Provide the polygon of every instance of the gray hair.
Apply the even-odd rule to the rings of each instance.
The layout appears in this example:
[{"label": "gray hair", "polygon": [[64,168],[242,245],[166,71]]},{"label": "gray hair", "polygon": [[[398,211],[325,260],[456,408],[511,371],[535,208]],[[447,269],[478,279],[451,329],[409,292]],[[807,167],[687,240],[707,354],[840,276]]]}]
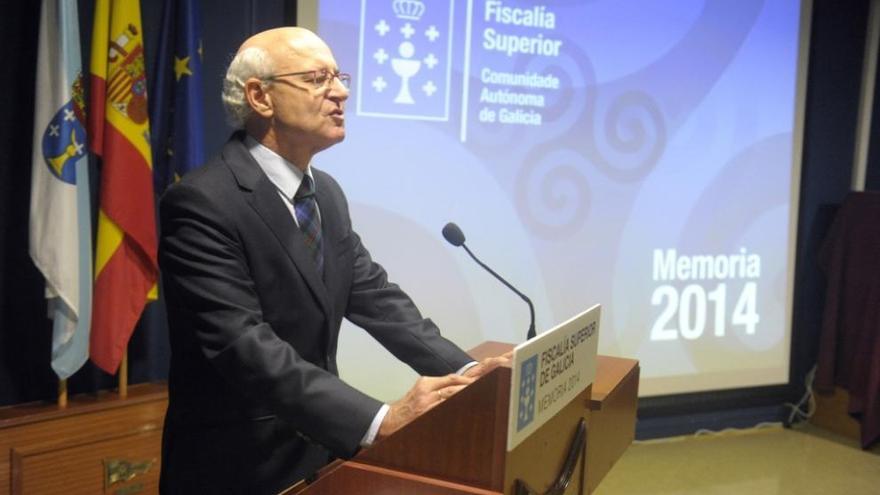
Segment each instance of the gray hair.
[{"label": "gray hair", "polygon": [[271,76],[274,69],[274,64],[266,50],[258,47],[250,47],[238,52],[227,68],[222,90],[222,100],[229,124],[236,129],[243,129],[252,112],[245,95],[244,88],[245,81],[253,77],[263,80]]}]

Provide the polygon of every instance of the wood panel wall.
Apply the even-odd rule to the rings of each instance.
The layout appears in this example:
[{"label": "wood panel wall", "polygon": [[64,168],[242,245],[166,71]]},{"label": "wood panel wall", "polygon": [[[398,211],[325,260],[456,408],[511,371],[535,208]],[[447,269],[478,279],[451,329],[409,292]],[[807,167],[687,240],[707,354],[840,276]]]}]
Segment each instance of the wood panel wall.
[{"label": "wood panel wall", "polygon": [[107,392],[96,395],[75,396],[64,410],[53,404],[37,403],[0,408],[0,494],[118,494],[157,493],[160,464],[161,435],[167,402],[167,393],[165,384],[143,384],[130,387],[128,398],[120,399],[115,393]]}]

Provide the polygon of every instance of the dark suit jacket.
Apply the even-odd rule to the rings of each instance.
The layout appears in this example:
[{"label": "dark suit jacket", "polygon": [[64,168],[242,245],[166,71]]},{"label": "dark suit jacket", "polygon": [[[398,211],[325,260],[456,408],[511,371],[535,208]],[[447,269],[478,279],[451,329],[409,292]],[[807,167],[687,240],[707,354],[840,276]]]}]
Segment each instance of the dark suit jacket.
[{"label": "dark suit jacket", "polygon": [[225,145],[221,154],[168,190],[161,202],[161,237],[159,258],[167,307],[172,355],[169,380],[169,403],[163,439],[161,486],[164,493],[275,493],[317,470],[333,456],[350,457],[382,404],[338,379],[335,359],[339,328],[343,317],[364,328],[385,347],[424,376],[453,373],[472,359],[440,335],[434,323],[422,317],[410,298],[387,280],[386,273],[370,256],[351,227],[347,203],[340,186],[328,174],[313,169],[322,224],[325,269],[322,279],[282,198],[242,143],[243,133],[238,133]]}]

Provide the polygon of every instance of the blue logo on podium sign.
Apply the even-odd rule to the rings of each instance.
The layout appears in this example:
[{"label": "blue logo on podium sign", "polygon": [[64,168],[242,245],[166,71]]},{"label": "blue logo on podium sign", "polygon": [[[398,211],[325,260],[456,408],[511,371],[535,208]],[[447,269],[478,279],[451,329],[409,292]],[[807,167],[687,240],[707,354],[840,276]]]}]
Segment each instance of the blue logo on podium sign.
[{"label": "blue logo on podium sign", "polygon": [[536,355],[522,362],[520,372],[519,397],[517,421],[517,431],[520,431],[534,420],[535,412],[535,401],[537,377],[537,355]]},{"label": "blue logo on podium sign", "polygon": [[361,9],[359,67],[357,90],[357,115],[392,118],[447,121],[449,116],[451,64],[451,39],[453,23],[453,0],[443,2],[422,0],[362,0]]}]

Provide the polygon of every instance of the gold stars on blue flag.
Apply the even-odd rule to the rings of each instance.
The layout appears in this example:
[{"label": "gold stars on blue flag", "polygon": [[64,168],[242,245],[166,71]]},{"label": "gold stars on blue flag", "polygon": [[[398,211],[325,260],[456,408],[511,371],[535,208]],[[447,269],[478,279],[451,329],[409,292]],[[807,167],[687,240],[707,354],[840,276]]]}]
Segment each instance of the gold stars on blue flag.
[{"label": "gold stars on blue flag", "polygon": [[193,74],[189,67],[190,56],[187,56],[182,58],[174,57],[174,69],[176,81],[180,81],[181,77],[185,75],[193,76]]},{"label": "gold stars on blue flag", "polygon": [[168,185],[202,164],[205,158],[204,152],[202,90],[202,43],[200,37],[199,9],[197,0],[165,0],[163,9],[162,22],[150,96],[151,110],[150,114],[152,146],[154,157],[154,184],[156,193],[160,194]]}]

